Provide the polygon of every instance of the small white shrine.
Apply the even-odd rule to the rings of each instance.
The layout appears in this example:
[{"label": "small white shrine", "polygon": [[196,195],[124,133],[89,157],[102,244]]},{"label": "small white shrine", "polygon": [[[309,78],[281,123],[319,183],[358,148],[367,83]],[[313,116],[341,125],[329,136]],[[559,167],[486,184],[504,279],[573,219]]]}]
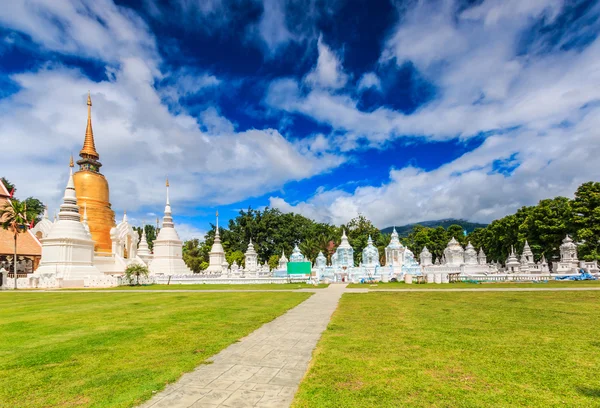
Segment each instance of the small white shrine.
[{"label": "small white shrine", "polygon": [[225,255],[225,252],[221,243],[218,220],[219,215],[217,210],[216,217],[216,225],[214,242],[211,248],[209,255],[209,267],[203,272],[210,274],[220,274],[227,270],[227,263]]},{"label": "small white shrine", "polygon": [[192,272],[183,261],[182,254],[182,247],[183,243],[180,239],[174,227],[171,208],[169,200],[169,183],[167,179],[166,186],[167,193],[166,196],[166,203],[162,226],[158,235],[153,244],[154,254],[149,266],[150,274],[175,275],[192,274]]},{"label": "small white shrine", "polygon": [[252,240],[250,238],[247,250],[245,254],[245,262],[244,275],[256,275],[258,271],[259,264],[258,263],[258,255],[255,249]]}]

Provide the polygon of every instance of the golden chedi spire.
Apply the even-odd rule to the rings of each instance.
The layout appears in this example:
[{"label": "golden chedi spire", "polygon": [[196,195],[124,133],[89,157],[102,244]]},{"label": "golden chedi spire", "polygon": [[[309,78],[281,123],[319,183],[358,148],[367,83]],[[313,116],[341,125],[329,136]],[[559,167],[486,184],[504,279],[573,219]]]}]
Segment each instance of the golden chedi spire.
[{"label": "golden chedi spire", "polygon": [[95,250],[98,254],[110,256],[112,250],[112,244],[110,236],[110,231],[115,224],[115,217],[110,202],[108,181],[99,171],[102,164],[98,161],[99,155],[96,150],[91,120],[91,97],[88,91],[87,105],[88,109],[87,125],[83,147],[80,152],[81,159],[77,161],[79,169],[74,175],[75,189],[81,214],[87,216],[89,229],[95,244]]},{"label": "golden chedi spire", "polygon": [[92,126],[91,113],[91,109],[92,105],[90,92],[88,92],[87,104],[88,108],[87,126],[86,129],[84,142],[83,147],[80,152],[80,157],[84,158],[88,157],[97,160],[100,158],[96,150],[95,145]]}]

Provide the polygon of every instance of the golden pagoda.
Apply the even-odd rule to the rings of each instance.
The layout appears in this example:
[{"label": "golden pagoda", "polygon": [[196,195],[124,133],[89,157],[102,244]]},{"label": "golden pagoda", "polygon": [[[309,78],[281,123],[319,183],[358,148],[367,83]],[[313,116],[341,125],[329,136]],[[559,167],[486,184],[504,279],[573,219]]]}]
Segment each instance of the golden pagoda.
[{"label": "golden pagoda", "polygon": [[91,98],[88,92],[87,106],[88,104],[88,111],[87,125],[84,143],[79,155],[81,159],[77,161],[79,169],[73,176],[78,204],[82,215],[85,207],[87,210],[88,223],[92,238],[95,242],[95,251],[109,255],[112,249],[112,244],[110,236],[110,230],[115,224],[115,217],[109,199],[109,187],[106,178],[98,171],[102,165],[99,161],[99,155],[96,150],[94,140],[91,118]]}]

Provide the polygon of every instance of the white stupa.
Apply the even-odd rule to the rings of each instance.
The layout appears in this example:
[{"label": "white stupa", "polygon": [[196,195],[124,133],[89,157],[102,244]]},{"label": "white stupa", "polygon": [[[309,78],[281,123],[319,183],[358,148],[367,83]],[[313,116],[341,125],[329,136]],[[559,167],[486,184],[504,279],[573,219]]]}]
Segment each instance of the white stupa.
[{"label": "white stupa", "polygon": [[245,272],[256,272],[258,268],[258,255],[255,249],[251,237],[248,245],[247,250],[244,255],[245,257]]},{"label": "white stupa", "polygon": [[182,256],[182,248],[183,244],[178,235],[174,227],[169,199],[169,183],[167,178],[166,185],[167,191],[166,204],[164,214],[162,227],[153,245],[154,252],[153,259],[149,265],[150,273],[153,274],[174,275],[191,274],[192,272],[183,261]]},{"label": "white stupa", "polygon": [[94,256],[94,243],[81,220],[73,179],[73,162],[71,158],[69,179],[65,191],[57,221],[52,226],[46,237],[42,239],[42,255],[38,269],[34,272],[34,277],[45,275],[52,276],[56,279],[62,279],[62,286],[84,286],[84,280],[105,277],[93,264]]},{"label": "white stupa", "polygon": [[224,249],[221,243],[219,232],[218,215],[218,210],[216,216],[216,229],[214,241],[209,254],[209,265],[205,272],[211,274],[219,274],[223,272],[223,266],[226,262]]},{"label": "white stupa", "polygon": [[35,227],[30,231],[40,240],[46,237],[53,226],[53,222],[49,220],[48,211],[46,206],[44,209],[42,220],[35,225]]},{"label": "white stupa", "polygon": [[138,248],[137,254],[139,258],[147,264],[149,263],[152,258],[152,255],[149,249],[149,247],[147,241],[145,228],[142,228],[141,240],[140,241]]}]

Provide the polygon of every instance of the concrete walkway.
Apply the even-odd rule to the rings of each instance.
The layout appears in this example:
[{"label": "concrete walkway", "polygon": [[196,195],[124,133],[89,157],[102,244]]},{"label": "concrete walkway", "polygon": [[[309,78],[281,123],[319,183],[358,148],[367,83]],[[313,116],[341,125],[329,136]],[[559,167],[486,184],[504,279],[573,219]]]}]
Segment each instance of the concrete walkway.
[{"label": "concrete walkway", "polygon": [[258,407],[269,408],[289,407],[300,382],[307,370],[312,353],[322,333],[326,328],[346,285],[332,285],[325,289],[316,290],[314,295],[296,307],[271,322],[264,325],[249,335],[209,359],[212,363],[198,366],[192,373],[186,374],[176,383],[169,386],[141,407],[165,408],[236,407]]}]

